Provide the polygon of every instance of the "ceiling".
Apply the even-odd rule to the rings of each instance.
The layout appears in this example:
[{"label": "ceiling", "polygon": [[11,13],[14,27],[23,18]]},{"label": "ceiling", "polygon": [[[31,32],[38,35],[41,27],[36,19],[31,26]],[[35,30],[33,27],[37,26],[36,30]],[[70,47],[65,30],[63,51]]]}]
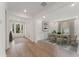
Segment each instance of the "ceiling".
[{"label": "ceiling", "polygon": [[[42,11],[45,10],[51,6],[55,4],[55,2],[47,2],[47,4],[44,8],[41,4],[43,2],[8,2],[8,11],[19,16],[24,17],[32,17],[36,15]],[[27,13],[25,15],[24,10],[25,8],[27,11]]]},{"label": "ceiling", "polygon": [[[53,9],[57,9],[57,10],[63,6],[65,6],[67,5],[70,4],[69,2],[46,2],[48,4],[44,7],[41,5],[42,2],[8,2],[7,4],[8,4],[8,11],[13,14],[21,17],[26,17],[27,18],[33,17],[45,10],[44,11],[50,8],[51,6]],[[27,13],[24,13],[24,9],[26,9],[27,10]],[[57,8],[58,8],[58,9]],[[53,11],[53,10],[52,11]]]}]

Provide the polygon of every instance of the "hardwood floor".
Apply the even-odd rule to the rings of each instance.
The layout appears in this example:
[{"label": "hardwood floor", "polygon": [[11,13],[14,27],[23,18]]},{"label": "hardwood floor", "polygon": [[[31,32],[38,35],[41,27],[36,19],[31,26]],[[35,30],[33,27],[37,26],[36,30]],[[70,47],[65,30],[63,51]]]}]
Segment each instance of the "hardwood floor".
[{"label": "hardwood floor", "polygon": [[7,57],[51,57],[64,56],[74,56],[72,55],[71,54],[71,53],[67,51],[65,51],[61,48],[51,44],[49,44],[43,41],[39,41],[38,43],[31,42],[30,40],[22,38],[17,38],[19,39],[14,39],[14,41],[9,49],[6,51]]}]

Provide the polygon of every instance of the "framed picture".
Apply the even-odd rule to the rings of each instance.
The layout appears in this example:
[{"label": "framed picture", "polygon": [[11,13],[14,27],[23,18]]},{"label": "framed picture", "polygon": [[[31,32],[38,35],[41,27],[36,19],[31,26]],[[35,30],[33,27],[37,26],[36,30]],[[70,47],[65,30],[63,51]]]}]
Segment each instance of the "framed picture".
[{"label": "framed picture", "polygon": [[42,31],[43,31],[47,32],[48,30],[48,22],[46,21],[42,21]]}]

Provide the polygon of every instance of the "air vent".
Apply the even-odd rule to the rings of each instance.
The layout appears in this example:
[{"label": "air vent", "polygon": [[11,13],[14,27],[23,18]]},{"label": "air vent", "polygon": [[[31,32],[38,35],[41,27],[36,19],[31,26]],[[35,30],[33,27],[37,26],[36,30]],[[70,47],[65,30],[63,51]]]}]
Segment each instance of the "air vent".
[{"label": "air vent", "polygon": [[42,2],[41,5],[42,6],[44,7],[48,5],[47,4],[46,2]]}]

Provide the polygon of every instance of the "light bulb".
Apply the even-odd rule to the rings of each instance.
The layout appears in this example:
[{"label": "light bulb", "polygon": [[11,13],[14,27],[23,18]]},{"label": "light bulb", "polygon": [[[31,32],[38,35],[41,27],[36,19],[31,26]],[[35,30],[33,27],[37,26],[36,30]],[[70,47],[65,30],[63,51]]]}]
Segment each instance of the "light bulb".
[{"label": "light bulb", "polygon": [[44,20],[46,17],[47,16],[43,16]]},{"label": "light bulb", "polygon": [[28,12],[26,11],[28,10],[24,9],[24,13]]}]

